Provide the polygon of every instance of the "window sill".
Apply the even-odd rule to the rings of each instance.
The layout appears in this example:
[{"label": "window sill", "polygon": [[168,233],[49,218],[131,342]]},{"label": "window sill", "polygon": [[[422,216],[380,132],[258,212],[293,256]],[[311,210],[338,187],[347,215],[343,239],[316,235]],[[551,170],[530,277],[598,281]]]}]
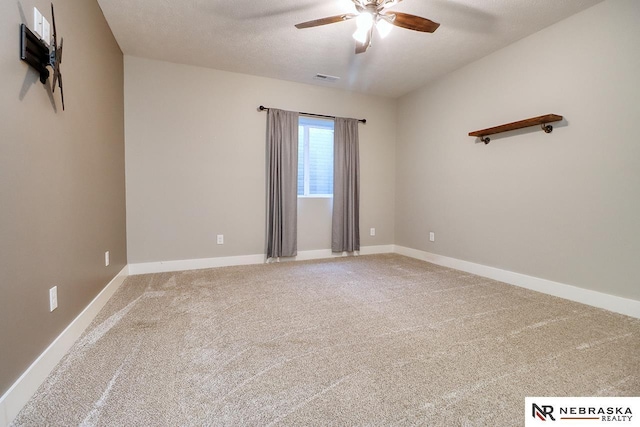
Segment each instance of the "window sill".
[{"label": "window sill", "polygon": [[320,199],[333,198],[333,195],[310,195],[306,196],[298,195],[298,199]]}]

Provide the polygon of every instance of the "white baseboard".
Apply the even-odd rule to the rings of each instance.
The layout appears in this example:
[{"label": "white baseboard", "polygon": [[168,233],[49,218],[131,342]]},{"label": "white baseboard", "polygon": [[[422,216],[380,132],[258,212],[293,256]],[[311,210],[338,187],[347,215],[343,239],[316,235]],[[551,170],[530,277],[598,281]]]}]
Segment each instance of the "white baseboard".
[{"label": "white baseboard", "polygon": [[304,251],[299,251],[297,256],[293,258],[297,261],[321,259],[332,258],[336,258],[348,256],[369,255],[387,253],[393,253],[394,245],[380,245],[378,246],[371,246],[361,247],[361,250],[355,253],[349,253],[345,252],[339,253],[333,252],[329,249]]},{"label": "white baseboard", "polygon": [[483,265],[396,245],[393,249],[395,253],[430,262],[439,265],[463,271],[532,290],[566,299],[630,316],[640,319],[640,301],[620,297],[561,283],[522,274]]},{"label": "white baseboard", "polygon": [[394,251],[395,246],[393,245],[381,245],[377,246],[370,246],[362,247],[360,252],[358,253],[361,255],[371,255],[376,254],[393,253]]},{"label": "white baseboard", "polygon": [[6,392],[0,399],[0,427],[6,427],[15,418],[26,403],[31,398],[53,369],[76,341],[102,308],[124,281],[128,275],[128,269],[126,265],[69,325],[30,366]]},{"label": "white baseboard", "polygon": [[[265,254],[255,254],[240,256],[224,257],[171,261],[166,261],[129,264],[129,274],[134,275],[202,269],[229,266],[260,264],[265,263]],[[348,256],[346,253],[334,253],[329,249],[316,250],[299,251],[297,256],[291,258],[283,259],[283,261],[297,261],[321,259],[337,257]],[[369,246],[361,248],[360,255],[364,255],[393,252],[393,245],[381,245],[379,246]]]},{"label": "white baseboard", "polygon": [[254,255],[249,255],[225,257],[209,258],[183,260],[140,263],[129,264],[129,275],[135,275],[169,272],[194,270],[218,267],[242,265],[260,264],[265,262],[265,254],[256,254]]}]

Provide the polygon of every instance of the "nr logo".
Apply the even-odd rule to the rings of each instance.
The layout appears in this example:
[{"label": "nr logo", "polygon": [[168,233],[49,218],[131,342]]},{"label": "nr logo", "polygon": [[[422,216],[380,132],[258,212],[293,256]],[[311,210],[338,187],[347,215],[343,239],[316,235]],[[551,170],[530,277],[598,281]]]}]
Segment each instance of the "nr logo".
[{"label": "nr logo", "polygon": [[547,421],[547,417],[552,421],[556,421],[552,414],[554,410],[553,406],[547,405],[538,406],[537,404],[533,403],[532,406],[532,414],[533,418],[538,418],[542,421]]}]

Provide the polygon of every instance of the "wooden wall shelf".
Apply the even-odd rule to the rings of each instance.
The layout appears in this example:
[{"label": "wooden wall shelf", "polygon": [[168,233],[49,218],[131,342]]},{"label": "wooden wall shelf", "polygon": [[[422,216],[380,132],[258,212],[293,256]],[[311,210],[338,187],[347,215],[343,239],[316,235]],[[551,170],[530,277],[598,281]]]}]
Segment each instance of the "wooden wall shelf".
[{"label": "wooden wall shelf", "polygon": [[469,133],[469,136],[474,136],[478,137],[487,145],[490,141],[489,135],[491,135],[523,128],[540,125],[545,132],[548,133],[552,132],[553,128],[552,126],[547,124],[552,122],[561,121],[564,117],[554,114],[548,114],[546,115],[540,116],[506,124],[485,129],[472,132]]}]

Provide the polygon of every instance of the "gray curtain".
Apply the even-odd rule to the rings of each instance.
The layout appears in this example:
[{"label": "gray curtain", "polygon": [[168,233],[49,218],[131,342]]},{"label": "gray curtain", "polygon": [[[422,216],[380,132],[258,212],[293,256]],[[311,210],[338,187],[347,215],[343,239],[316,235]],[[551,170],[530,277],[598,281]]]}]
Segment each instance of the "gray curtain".
[{"label": "gray curtain", "polygon": [[297,181],[298,159],[298,121],[299,113],[273,109],[269,109],[267,116],[267,199],[266,254],[267,259],[279,257],[291,257],[297,255]]},{"label": "gray curtain", "polygon": [[354,119],[336,118],[334,129],[334,184],[332,230],[332,252],[351,252],[360,250],[359,217],[359,156],[358,121]]}]

